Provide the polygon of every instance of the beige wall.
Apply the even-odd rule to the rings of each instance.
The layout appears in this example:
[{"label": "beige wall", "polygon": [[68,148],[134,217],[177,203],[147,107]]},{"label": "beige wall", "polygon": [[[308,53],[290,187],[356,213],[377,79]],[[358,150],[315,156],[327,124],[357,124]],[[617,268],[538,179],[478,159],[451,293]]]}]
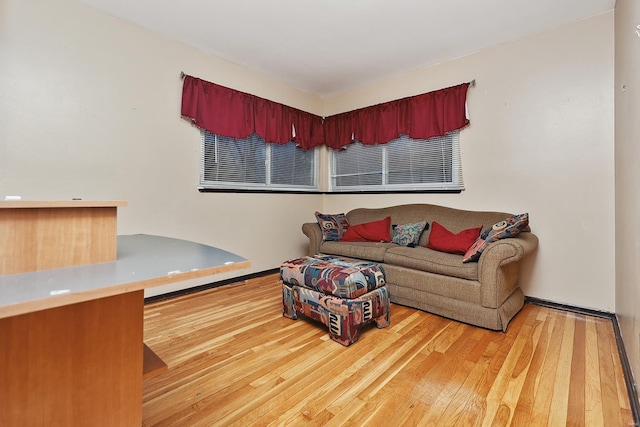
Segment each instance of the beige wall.
[{"label": "beige wall", "polygon": [[[70,0],[2,0],[0,19],[0,196],[14,194],[33,199],[82,197],[86,199],[109,198],[128,200],[130,205],[120,210],[119,233],[150,233],[194,240],[228,249],[250,259],[254,265],[242,274],[276,268],[283,259],[304,254],[305,239],[300,230],[300,223],[313,220],[314,210],[344,211],[357,206],[375,206],[422,201],[464,208],[531,213],[533,230],[541,237],[540,251],[525,266],[523,285],[527,295],[613,312],[614,306],[613,68],[613,13],[607,14],[323,100],[159,36]],[[477,79],[477,86],[468,93],[472,125],[461,135],[466,191],[458,195],[329,196],[258,194],[202,194],[197,191],[200,133],[179,117],[181,71],[318,114],[330,114]],[[162,287],[153,293],[175,289]]]},{"label": "beige wall", "polygon": [[[124,199],[130,203],[119,211],[118,233],[144,233],[189,239],[230,250],[251,260],[253,267],[242,274],[276,268],[281,260],[297,256],[304,251],[304,238],[297,224],[312,210],[321,208],[322,198],[315,196],[198,193],[200,132],[180,117],[181,71],[312,112],[322,113],[321,99],[164,38],[71,0],[0,0],[0,196],[17,195],[30,199],[68,199],[75,197],[90,199]],[[172,288],[153,289],[151,294]]]},{"label": "beige wall", "polygon": [[640,124],[639,120],[640,106],[640,37],[636,32],[640,23],[640,3],[636,0],[617,0],[615,12],[615,40],[616,44],[615,59],[616,76],[614,89],[615,97],[615,156],[616,178],[616,311],[629,360],[637,382],[640,371],[640,196],[639,190],[640,176],[640,145]]},{"label": "beige wall", "polygon": [[613,59],[613,11],[581,22],[493,48],[449,62],[345,93],[326,102],[325,115],[432,90],[476,79],[476,86],[468,90],[468,104],[471,126],[461,132],[462,160],[466,191],[455,195],[382,195],[358,197],[334,195],[326,197],[326,211],[342,211],[357,206],[381,206],[393,203],[428,202],[474,210],[493,210],[517,213],[530,212],[532,230],[541,238],[538,253],[525,265],[522,284],[526,295],[574,305],[609,311],[615,311],[614,269]]}]

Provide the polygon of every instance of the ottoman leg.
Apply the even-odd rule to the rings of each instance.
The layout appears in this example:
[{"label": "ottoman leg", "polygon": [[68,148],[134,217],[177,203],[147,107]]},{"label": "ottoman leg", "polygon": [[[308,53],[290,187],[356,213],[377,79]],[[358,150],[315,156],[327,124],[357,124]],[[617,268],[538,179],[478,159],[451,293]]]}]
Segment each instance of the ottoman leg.
[{"label": "ottoman leg", "polygon": [[296,321],[297,317],[297,313],[295,307],[293,292],[293,288],[287,284],[283,282],[282,288],[283,296],[283,316],[287,317]]},{"label": "ottoman leg", "polygon": [[384,315],[377,318],[375,320],[377,328],[383,328],[388,327],[390,323],[389,313],[388,309]]},{"label": "ottoman leg", "polygon": [[349,316],[345,317],[341,315],[333,313],[329,313],[328,319],[329,321],[329,334],[331,339],[345,346],[348,346],[358,340],[359,336],[359,331],[360,325],[353,324],[350,320]]},{"label": "ottoman leg", "polygon": [[390,301],[386,287],[380,290],[376,299],[377,311],[382,311],[382,315],[375,319],[377,328],[384,328],[390,325]]}]

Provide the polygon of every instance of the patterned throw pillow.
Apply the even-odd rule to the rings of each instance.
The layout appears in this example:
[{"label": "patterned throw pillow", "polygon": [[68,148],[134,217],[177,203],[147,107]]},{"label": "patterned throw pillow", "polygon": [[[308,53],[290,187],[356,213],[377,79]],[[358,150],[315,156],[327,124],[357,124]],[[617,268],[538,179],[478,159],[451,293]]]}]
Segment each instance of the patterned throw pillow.
[{"label": "patterned throw pillow", "polygon": [[421,222],[401,225],[397,225],[393,226],[394,232],[392,242],[402,246],[413,247],[417,245],[421,235],[425,229],[429,229],[426,220]]},{"label": "patterned throw pillow", "polygon": [[323,214],[319,212],[315,212],[315,215],[323,234],[323,241],[337,241],[341,239],[349,226],[347,218],[344,213],[336,214]]},{"label": "patterned throw pillow", "polygon": [[529,217],[528,213],[523,213],[523,214],[511,217],[497,223],[485,230],[464,255],[463,262],[473,262],[478,260],[483,252],[489,244],[498,240],[515,236],[527,227],[529,223]]}]

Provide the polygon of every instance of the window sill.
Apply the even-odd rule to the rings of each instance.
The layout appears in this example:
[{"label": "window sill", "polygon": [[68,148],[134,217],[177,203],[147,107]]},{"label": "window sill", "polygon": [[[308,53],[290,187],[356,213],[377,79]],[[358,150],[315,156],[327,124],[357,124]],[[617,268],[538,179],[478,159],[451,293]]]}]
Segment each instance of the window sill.
[{"label": "window sill", "polygon": [[382,194],[459,194],[464,190],[437,190],[433,189],[427,190],[416,190],[372,191],[335,191],[289,190],[278,190],[272,189],[268,190],[246,189],[224,189],[198,188],[199,192],[204,193],[237,193],[260,194],[306,194],[329,195],[346,195],[365,194],[369,195]]}]

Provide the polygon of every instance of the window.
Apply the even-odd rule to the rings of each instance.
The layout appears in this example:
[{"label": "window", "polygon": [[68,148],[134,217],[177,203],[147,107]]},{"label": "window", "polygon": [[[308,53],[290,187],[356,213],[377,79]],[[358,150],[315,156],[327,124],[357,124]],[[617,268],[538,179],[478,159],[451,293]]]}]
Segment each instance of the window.
[{"label": "window", "polygon": [[357,142],[349,145],[344,150],[331,150],[330,159],[331,168],[330,175],[331,191],[339,192],[354,191],[372,191],[379,192],[429,190],[459,191],[464,189],[462,177],[458,130],[441,137],[435,137],[424,140],[412,139],[404,134],[386,144],[364,145]]},{"label": "window", "polygon": [[255,134],[243,139],[220,136],[203,130],[202,135],[201,169],[200,176],[200,188],[205,189],[263,190],[278,191],[317,191],[317,149],[303,150],[299,148],[292,142],[283,145],[266,143],[263,138]]}]

